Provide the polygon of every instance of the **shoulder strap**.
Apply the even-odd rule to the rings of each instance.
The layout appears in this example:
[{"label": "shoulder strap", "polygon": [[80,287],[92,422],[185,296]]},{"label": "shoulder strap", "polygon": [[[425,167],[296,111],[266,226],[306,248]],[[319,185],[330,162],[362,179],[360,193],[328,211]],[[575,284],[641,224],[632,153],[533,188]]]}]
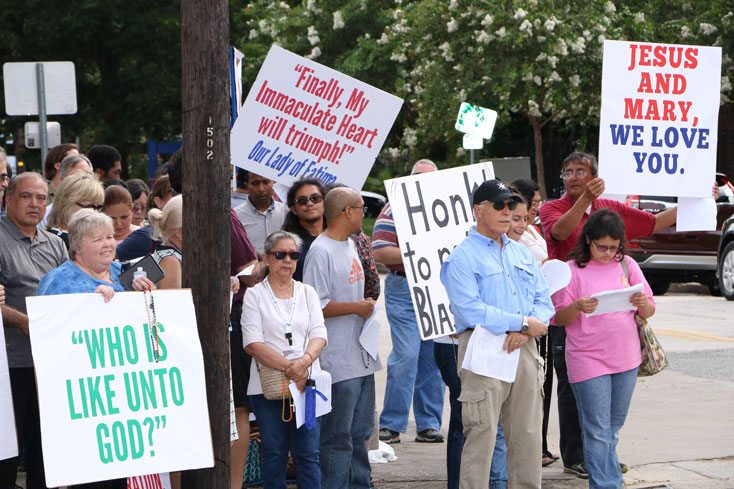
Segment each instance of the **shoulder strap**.
[{"label": "shoulder strap", "polygon": [[626,260],[626,256],[622,256],[624,257],[620,263],[624,272],[625,277],[627,280],[628,285],[629,283],[629,268],[628,264]]}]

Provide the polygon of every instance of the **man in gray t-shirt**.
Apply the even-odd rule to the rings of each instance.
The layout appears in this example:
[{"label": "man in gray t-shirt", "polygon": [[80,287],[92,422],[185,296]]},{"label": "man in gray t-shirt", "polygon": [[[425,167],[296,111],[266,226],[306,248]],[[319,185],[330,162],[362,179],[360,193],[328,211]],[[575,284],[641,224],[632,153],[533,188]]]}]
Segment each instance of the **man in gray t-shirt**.
[{"label": "man in gray t-shirt", "polygon": [[307,255],[304,270],[304,282],[313,286],[319,295],[330,342],[320,355],[321,367],[332,375],[332,411],[321,418],[320,457],[323,489],[369,489],[371,471],[368,456],[367,442],[373,430],[375,397],[374,372],[382,368],[379,359],[373,360],[360,345],[359,338],[365,319],[372,313],[375,303],[373,299],[364,299],[364,272],[354,244],[348,236],[361,229],[365,202],[356,190],[346,187],[336,187],[327,194],[324,201],[324,211],[328,227],[312,244]]},{"label": "man in gray t-shirt", "polygon": [[[41,277],[67,260],[68,256],[64,242],[58,237],[36,227],[44,215],[47,197],[47,185],[38,173],[25,173],[16,177],[9,185],[7,199],[7,215],[0,220],[0,282],[6,289],[6,304],[1,307],[3,320],[16,425],[19,440],[26,440],[26,453],[27,489],[46,488],[42,459],[37,394],[26,312],[25,298],[35,295]],[[0,461],[0,487],[14,487],[18,458]]]}]

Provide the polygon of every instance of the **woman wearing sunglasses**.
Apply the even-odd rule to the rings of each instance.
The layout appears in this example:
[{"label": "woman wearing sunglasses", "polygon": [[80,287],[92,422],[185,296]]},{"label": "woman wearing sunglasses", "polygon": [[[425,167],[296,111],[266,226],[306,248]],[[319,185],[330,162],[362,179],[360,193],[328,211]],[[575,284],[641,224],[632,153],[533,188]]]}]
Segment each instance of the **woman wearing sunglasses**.
[{"label": "woman wearing sunglasses", "polygon": [[[655,313],[655,305],[652,292],[637,263],[625,255],[625,227],[619,215],[607,209],[600,209],[593,213],[584,225],[577,243],[570,255],[571,280],[568,286],[553,295],[556,312],[554,325],[566,327],[567,336],[565,353],[570,383],[577,403],[581,425],[585,463],[589,476],[589,489],[618,489],[623,486],[622,475],[616,452],[619,433],[624,423],[635,386],[641,355],[640,343],[634,313],[648,319]],[[598,300],[591,297],[595,293],[607,290],[624,288],[641,283],[644,291],[633,294],[630,300],[633,310],[588,316],[597,309]]]},{"label": "woman wearing sunglasses", "polygon": [[297,473],[298,487],[319,488],[321,477],[319,459],[319,427],[308,431],[305,425],[296,428],[295,415],[291,413],[287,400],[268,400],[263,396],[259,370],[266,367],[281,371],[303,391],[311,369],[319,369],[318,357],[326,344],[327,334],[319,298],[313,287],[292,279],[300,254],[301,240],[297,235],[284,231],[276,231],[267,237],[264,246],[264,259],[269,271],[267,277],[260,283],[248,290],[244,297],[242,318],[243,346],[256,362],[252,363],[248,392],[250,403],[258,422],[262,443],[262,475],[265,489],[286,489],[286,470],[289,450],[293,455]]},{"label": "woman wearing sunglasses", "polygon": [[48,231],[55,234],[63,239],[68,249],[69,247],[68,224],[72,216],[81,209],[92,209],[97,211],[101,210],[104,199],[104,191],[102,185],[93,175],[82,172],[77,172],[65,177],[57,188],[54,203],[48,219]]}]

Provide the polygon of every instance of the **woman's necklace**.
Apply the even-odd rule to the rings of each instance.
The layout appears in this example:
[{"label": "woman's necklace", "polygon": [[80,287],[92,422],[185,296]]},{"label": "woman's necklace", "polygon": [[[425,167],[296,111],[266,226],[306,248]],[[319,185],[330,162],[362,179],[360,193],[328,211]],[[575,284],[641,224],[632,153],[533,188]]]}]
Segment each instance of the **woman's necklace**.
[{"label": "woman's necklace", "polygon": [[267,290],[275,308],[284,323],[285,329],[285,337],[291,347],[293,345],[292,338],[292,326],[295,309],[295,302],[294,298],[295,292],[295,286],[292,280],[290,282],[291,293],[290,297],[289,310],[285,311],[285,312],[281,309],[280,304],[275,295],[271,286],[269,278],[266,278],[263,283],[266,290]]},{"label": "woman's necklace", "polygon": [[79,267],[83,271],[88,275],[89,275],[96,279],[110,283],[111,282],[110,277],[110,273],[109,268],[105,269],[104,271],[99,273],[92,270],[80,262],[74,259],[73,263]]}]

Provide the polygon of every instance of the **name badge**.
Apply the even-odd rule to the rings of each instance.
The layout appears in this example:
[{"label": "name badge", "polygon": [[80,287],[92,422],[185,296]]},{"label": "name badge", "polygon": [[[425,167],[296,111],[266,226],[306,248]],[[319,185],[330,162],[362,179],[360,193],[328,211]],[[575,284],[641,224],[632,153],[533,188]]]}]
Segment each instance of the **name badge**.
[{"label": "name badge", "polygon": [[303,354],[302,350],[298,349],[288,349],[283,351],[283,355],[288,359],[291,360],[295,360],[303,356]]}]

